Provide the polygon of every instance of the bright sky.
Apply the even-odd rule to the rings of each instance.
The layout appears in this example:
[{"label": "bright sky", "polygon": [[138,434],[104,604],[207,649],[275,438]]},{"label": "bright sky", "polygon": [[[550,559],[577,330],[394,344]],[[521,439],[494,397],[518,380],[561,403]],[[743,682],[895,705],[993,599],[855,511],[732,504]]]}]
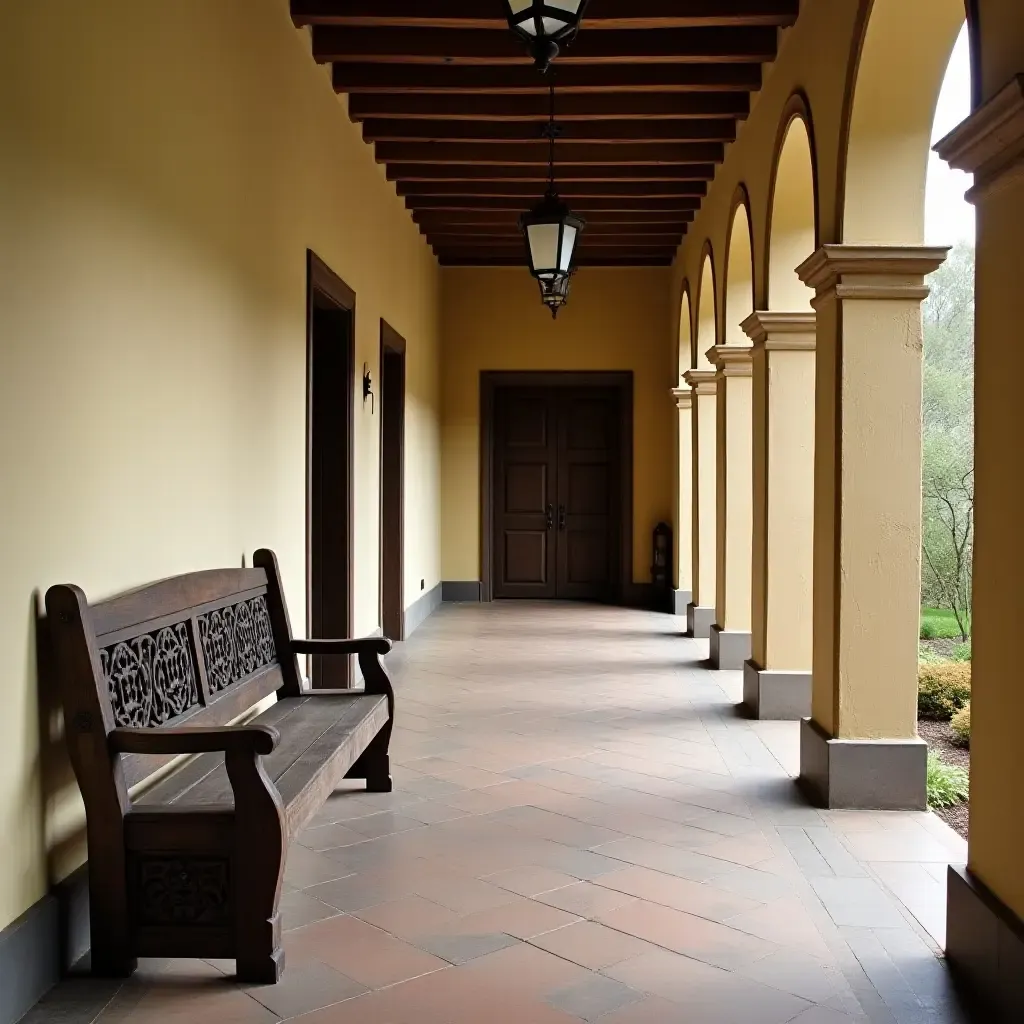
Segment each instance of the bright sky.
[{"label": "bright sky", "polygon": [[[926,240],[928,244],[949,245],[961,241],[975,241],[974,208],[964,200],[964,194],[973,182],[973,176],[949,168],[933,151],[930,155],[926,197]],[[956,44],[938,101],[932,139],[937,141],[946,135],[969,115],[971,92],[970,53],[966,25]]]}]

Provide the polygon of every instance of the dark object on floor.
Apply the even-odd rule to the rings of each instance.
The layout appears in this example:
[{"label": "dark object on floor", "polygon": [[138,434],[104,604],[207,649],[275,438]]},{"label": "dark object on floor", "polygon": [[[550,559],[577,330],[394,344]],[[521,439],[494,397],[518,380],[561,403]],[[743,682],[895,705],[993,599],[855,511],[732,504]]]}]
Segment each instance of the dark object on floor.
[{"label": "dark object on floor", "polygon": [[[239,981],[275,983],[283,970],[279,901],[288,839],[310,821],[342,778],[366,779],[368,791],[390,791],[389,745],[394,713],[393,688],[379,658],[391,648],[388,639],[294,641],[273,552],[257,551],[253,569],[216,570],[182,575],[91,606],[77,586],[56,586],[47,591],[46,606],[64,707],[67,743],[87,811],[93,972],[105,976],[128,976],[140,957],[235,958]],[[297,658],[300,654],[358,656],[366,691],[304,691]],[[198,755],[170,772],[136,801],[128,790],[184,754]],[[275,692],[279,701],[245,726],[228,725]]]}]

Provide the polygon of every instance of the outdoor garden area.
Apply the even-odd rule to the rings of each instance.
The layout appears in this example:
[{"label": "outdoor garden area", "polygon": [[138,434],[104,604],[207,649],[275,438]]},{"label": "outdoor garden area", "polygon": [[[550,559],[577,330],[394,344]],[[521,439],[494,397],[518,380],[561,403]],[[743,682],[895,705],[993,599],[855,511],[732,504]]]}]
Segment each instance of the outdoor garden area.
[{"label": "outdoor garden area", "polygon": [[973,292],[974,250],[962,244],[952,250],[945,265],[931,279],[932,294],[925,305],[922,603],[918,700],[919,734],[929,745],[928,794],[930,807],[965,838],[968,830],[969,809],[971,662],[971,589],[974,525],[973,411]]}]

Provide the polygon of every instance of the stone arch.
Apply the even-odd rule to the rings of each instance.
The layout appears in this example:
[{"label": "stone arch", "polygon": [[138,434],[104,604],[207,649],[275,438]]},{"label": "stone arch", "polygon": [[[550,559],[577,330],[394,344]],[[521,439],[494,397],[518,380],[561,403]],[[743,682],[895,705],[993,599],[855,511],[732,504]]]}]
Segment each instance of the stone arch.
[{"label": "stone arch", "polygon": [[797,92],[789,101],[781,118],[774,154],[769,188],[767,238],[764,274],[768,310],[789,312],[810,310],[813,293],[796,275],[795,269],[815,251],[819,243],[817,169],[812,118],[806,97]]},{"label": "stone arch", "polygon": [[678,346],[678,373],[680,380],[686,371],[693,368],[693,340],[692,317],[689,281],[684,279],[680,307]]},{"label": "stone arch", "polygon": [[939,91],[954,45],[965,20],[965,0],[874,0],[868,13],[847,99],[848,108],[846,150],[840,193],[843,197],[841,237],[846,244],[922,244],[924,237],[925,193],[930,138]]},{"label": "stone arch", "polygon": [[692,363],[692,368],[705,370],[713,368],[706,355],[707,350],[718,343],[716,276],[713,251],[710,241],[706,241],[702,253],[700,264],[700,280],[696,304],[697,312]]},{"label": "stone arch", "polygon": [[753,238],[749,196],[743,184],[737,187],[731,208],[725,255],[725,278],[722,296],[722,323],[720,332],[721,344],[746,345],[750,342],[739,325],[754,311],[754,283]]}]

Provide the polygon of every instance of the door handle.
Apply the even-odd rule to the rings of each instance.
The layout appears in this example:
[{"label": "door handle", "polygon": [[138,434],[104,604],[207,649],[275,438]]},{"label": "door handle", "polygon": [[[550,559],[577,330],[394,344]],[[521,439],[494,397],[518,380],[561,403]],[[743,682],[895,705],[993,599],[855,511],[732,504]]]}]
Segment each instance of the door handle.
[{"label": "door handle", "polygon": [[558,527],[560,531],[566,531],[566,510],[564,505],[560,505],[558,511]]},{"label": "door handle", "polygon": [[549,503],[546,507],[546,526],[548,530],[552,530],[554,527],[554,509],[553,505]]}]

